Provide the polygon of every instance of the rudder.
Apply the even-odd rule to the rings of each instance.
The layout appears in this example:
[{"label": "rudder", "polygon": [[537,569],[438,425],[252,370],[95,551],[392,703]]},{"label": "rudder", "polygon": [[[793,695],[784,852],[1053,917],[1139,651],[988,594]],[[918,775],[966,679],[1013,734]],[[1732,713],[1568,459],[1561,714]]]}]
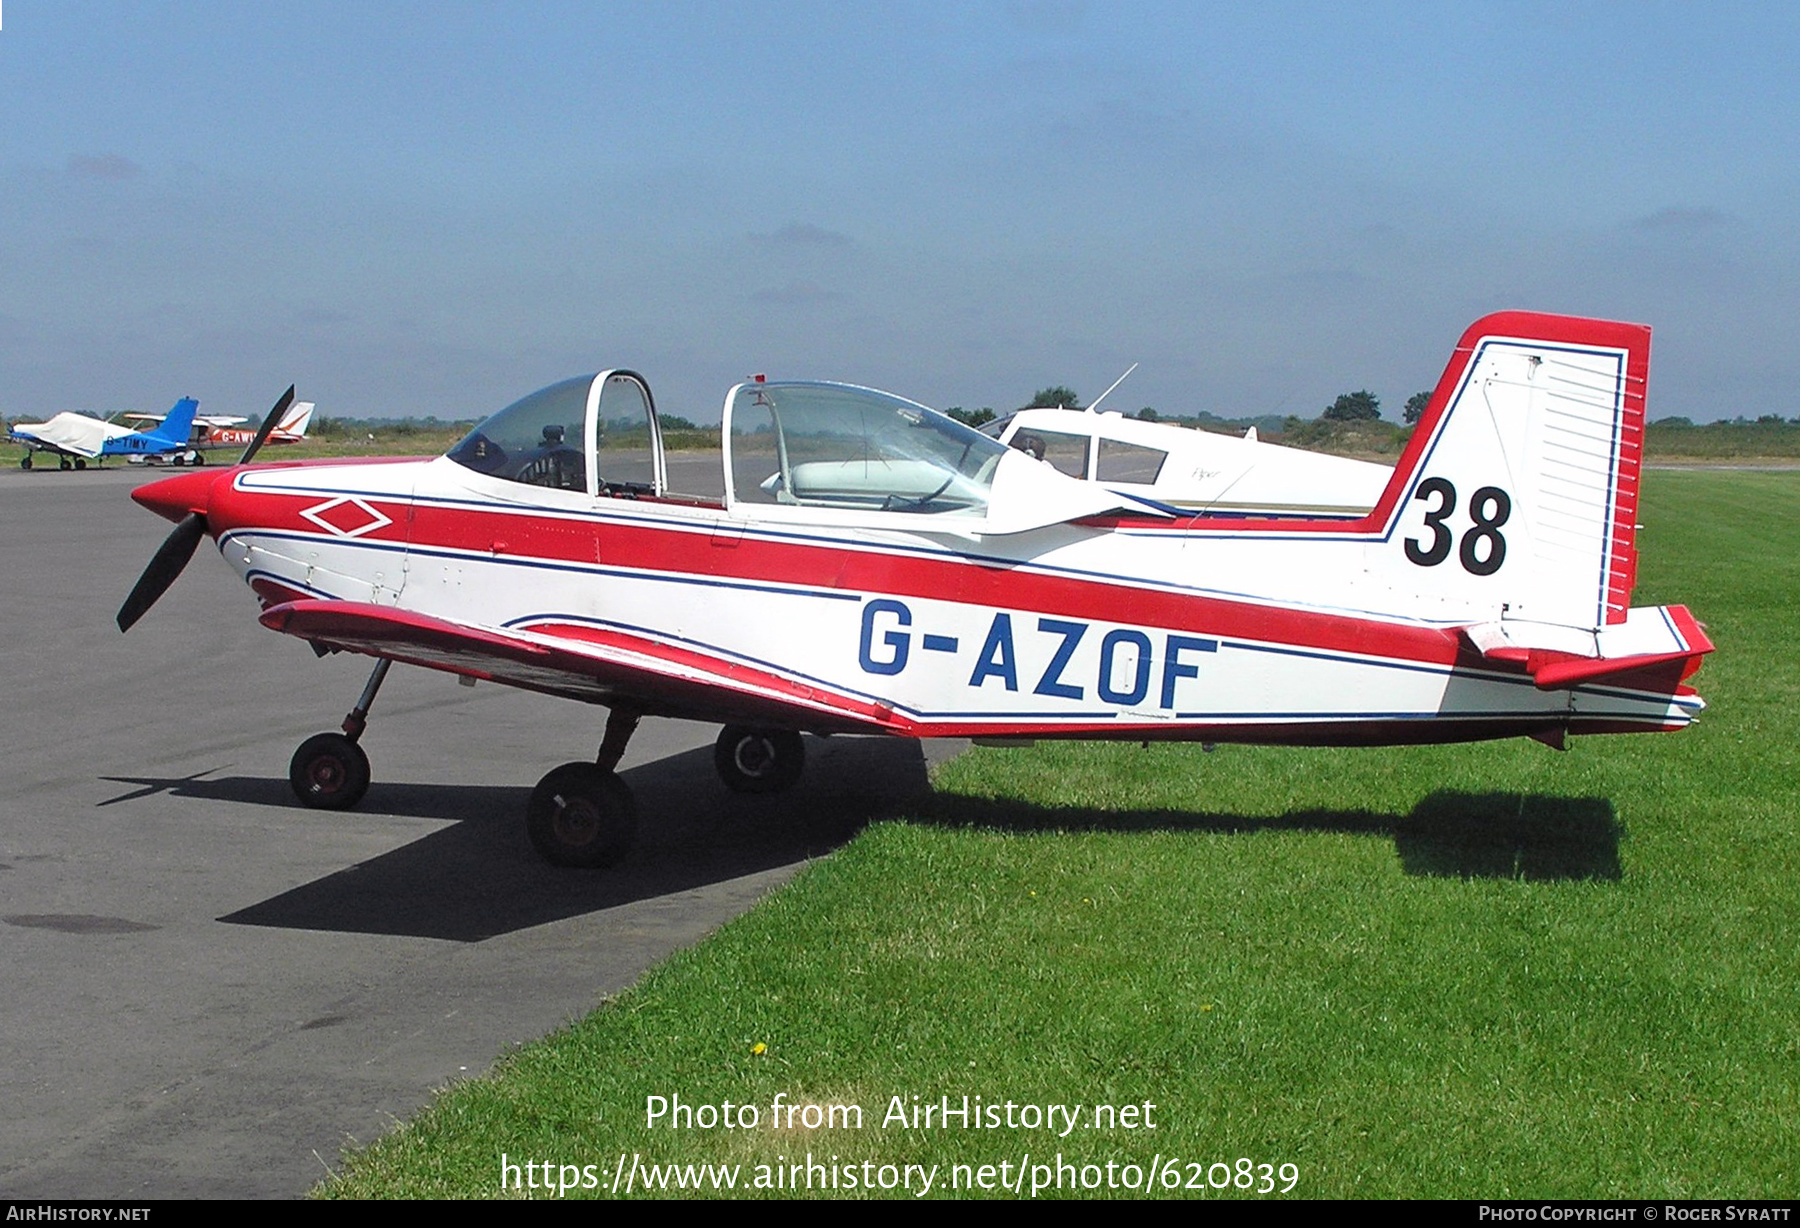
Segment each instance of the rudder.
[{"label": "rudder", "polygon": [[1650,335],[1648,326],[1524,312],[1485,316],[1466,331],[1437,386],[1373,518],[1385,526],[1387,570],[1397,589],[1413,589],[1501,618],[1597,630],[1625,621],[1637,569],[1636,534]]}]

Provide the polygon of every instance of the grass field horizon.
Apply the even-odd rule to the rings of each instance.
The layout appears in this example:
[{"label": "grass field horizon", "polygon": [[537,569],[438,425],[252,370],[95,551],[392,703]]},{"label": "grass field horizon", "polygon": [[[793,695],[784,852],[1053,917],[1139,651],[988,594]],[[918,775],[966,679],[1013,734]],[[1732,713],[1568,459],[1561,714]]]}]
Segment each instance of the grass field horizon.
[{"label": "grass field horizon", "polygon": [[[1385,750],[1061,744],[972,752],[938,771],[933,790],[569,1029],[504,1059],[491,1077],[456,1085],[396,1133],[350,1155],[322,1196],[520,1196],[501,1187],[502,1159],[588,1166],[610,1183],[618,1163],[736,1166],[740,1196],[777,1170],[810,1154],[823,1163],[931,1166],[944,1189],[954,1166],[1065,1160],[1077,1174],[1179,1162],[1172,1196],[1244,1194],[1206,1186],[1206,1175],[1294,1164],[1294,1197],[1792,1197],[1796,1187],[1794,1135],[1800,1104],[1800,986],[1791,939],[1800,913],[1791,665],[1800,559],[1800,475],[1654,472],[1645,482],[1639,604],[1689,604],[1720,646],[1696,680],[1710,710],[1683,734],[1574,739],[1565,755],[1527,741]],[[881,1122],[893,1105],[969,1096],[988,1104],[1154,1105],[1155,1129],[929,1128]],[[753,1129],[646,1126],[648,1098],[677,1096],[690,1105],[759,1105]],[[789,1104],[861,1106],[863,1129],[769,1129],[777,1096]],[[1060,1194],[1137,1196],[1105,1185]]]},{"label": "grass field horizon", "polygon": [[[1682,419],[1650,424],[1645,434],[1645,454],[1650,464],[1746,466],[1800,466],[1800,420],[1763,422],[1727,421],[1695,425]],[[321,430],[298,444],[275,446],[263,457],[267,460],[308,460],[354,458],[433,456],[443,454],[464,436],[472,423],[369,422],[358,422],[353,430]],[[1278,431],[1263,433],[1268,442],[1393,465],[1404,443],[1408,429],[1391,422],[1341,423],[1305,422],[1291,437]],[[720,436],[718,425],[693,428],[663,427],[664,448],[672,452],[719,451]],[[18,466],[27,448],[9,439],[0,439],[0,468]],[[208,465],[233,464],[240,449],[219,448],[205,452]],[[42,452],[35,457],[37,467],[57,468],[57,456]],[[124,467],[127,458],[115,456],[88,463]],[[1209,424],[1202,429],[1241,435],[1241,428]]]}]

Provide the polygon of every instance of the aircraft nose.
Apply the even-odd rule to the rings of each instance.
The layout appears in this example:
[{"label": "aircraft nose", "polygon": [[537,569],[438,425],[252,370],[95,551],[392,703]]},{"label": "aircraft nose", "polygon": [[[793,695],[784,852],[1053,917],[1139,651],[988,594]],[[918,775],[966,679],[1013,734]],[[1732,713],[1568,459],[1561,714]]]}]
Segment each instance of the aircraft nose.
[{"label": "aircraft nose", "polygon": [[190,514],[207,515],[213,485],[218,478],[225,476],[224,472],[191,472],[145,484],[132,491],[132,498],[138,503],[168,520],[179,522]]}]

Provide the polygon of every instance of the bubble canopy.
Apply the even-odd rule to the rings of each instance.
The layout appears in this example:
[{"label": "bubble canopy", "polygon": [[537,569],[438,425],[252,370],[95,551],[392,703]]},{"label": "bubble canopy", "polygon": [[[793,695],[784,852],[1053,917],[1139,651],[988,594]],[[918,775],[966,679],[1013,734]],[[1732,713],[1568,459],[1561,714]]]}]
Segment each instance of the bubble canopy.
[{"label": "bubble canopy", "polygon": [[750,383],[738,385],[726,400],[725,433],[728,498],[735,505],[790,506],[979,517],[986,513],[996,470],[1007,449],[997,441],[915,402],[873,389],[823,382]]},{"label": "bubble canopy", "polygon": [[482,475],[534,486],[589,494],[660,493],[666,485],[661,445],[649,389],[642,377],[627,371],[613,370],[557,382],[523,397],[482,422],[447,453],[449,459]]}]

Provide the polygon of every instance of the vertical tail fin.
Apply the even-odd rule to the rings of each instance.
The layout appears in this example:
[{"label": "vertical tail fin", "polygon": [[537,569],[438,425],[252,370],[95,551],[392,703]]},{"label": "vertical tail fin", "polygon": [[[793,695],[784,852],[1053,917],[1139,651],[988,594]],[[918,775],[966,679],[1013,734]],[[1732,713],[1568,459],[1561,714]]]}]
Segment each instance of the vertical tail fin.
[{"label": "vertical tail fin", "polygon": [[300,439],[305,439],[316,404],[308,400],[294,403],[275,428],[279,432]]},{"label": "vertical tail fin", "polygon": [[1435,390],[1373,518],[1386,526],[1384,569],[1398,588],[1415,590],[1500,617],[1596,631],[1625,621],[1636,573],[1636,535],[1650,329],[1639,325],[1521,312],[1490,315],[1468,328]]},{"label": "vertical tail fin", "polygon": [[162,421],[148,434],[161,443],[171,446],[184,446],[188,444],[199,403],[196,399],[190,397],[179,400]]}]

